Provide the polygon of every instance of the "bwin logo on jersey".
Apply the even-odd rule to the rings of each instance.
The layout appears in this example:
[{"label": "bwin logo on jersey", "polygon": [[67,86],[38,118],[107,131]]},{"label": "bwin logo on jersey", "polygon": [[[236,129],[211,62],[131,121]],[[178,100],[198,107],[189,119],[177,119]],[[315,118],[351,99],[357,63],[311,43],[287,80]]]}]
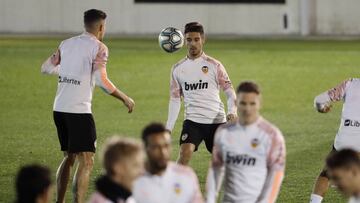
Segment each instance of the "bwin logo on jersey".
[{"label": "bwin logo on jersey", "polygon": [[189,83],[185,82],[185,89],[186,91],[193,90],[204,89],[208,89],[208,82],[202,82],[202,80],[198,80],[200,81],[197,83]]},{"label": "bwin logo on jersey", "polygon": [[344,127],[345,126],[360,127],[360,122],[359,121],[349,120],[351,119],[346,119],[344,123]]},{"label": "bwin logo on jersey", "polygon": [[256,163],[256,158],[248,156],[247,154],[243,154],[237,155],[232,154],[229,152],[227,152],[226,157],[226,163],[228,164],[245,165],[250,166],[254,166]]}]

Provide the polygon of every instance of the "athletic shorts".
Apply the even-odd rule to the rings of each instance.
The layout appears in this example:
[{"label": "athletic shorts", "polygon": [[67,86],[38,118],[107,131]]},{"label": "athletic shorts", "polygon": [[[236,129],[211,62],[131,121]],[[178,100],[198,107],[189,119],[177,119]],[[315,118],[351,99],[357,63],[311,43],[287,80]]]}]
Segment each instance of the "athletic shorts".
[{"label": "athletic shorts", "polygon": [[86,113],[83,114],[58,112],[54,111],[53,115],[61,148],[61,151],[65,151],[70,153],[85,152],[95,152],[96,144],[96,132],[95,123],[92,114]]},{"label": "athletic shorts", "polygon": [[223,124],[224,123],[214,124],[203,124],[194,122],[190,120],[185,120],[183,123],[183,127],[180,138],[180,145],[186,143],[191,143],[195,145],[195,150],[193,151],[197,151],[200,144],[203,140],[204,140],[207,150],[211,153],[212,151],[214,139],[214,135],[219,125]]}]

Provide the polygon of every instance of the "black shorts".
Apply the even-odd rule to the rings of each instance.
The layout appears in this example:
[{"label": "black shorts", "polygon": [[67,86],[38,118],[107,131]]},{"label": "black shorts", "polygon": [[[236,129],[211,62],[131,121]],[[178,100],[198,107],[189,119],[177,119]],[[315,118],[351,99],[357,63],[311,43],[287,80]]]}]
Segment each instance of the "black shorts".
[{"label": "black shorts", "polygon": [[203,124],[194,122],[190,120],[185,120],[183,123],[183,127],[180,138],[180,145],[186,143],[191,143],[195,145],[195,150],[193,151],[197,151],[200,144],[203,140],[204,140],[207,150],[211,153],[212,151],[214,139],[214,135],[219,125],[223,124],[224,123],[214,124]]},{"label": "black shorts", "polygon": [[53,114],[54,120],[57,130],[59,141],[60,141],[61,151],[65,151],[70,153],[85,152],[95,152],[96,132],[95,123],[92,114],[85,113],[83,114],[58,112],[54,111]]}]

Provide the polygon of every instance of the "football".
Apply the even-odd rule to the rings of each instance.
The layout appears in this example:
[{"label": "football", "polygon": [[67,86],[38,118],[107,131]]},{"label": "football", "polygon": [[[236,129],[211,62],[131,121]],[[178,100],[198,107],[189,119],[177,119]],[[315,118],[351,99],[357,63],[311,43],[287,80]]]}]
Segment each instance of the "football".
[{"label": "football", "polygon": [[184,38],[182,32],[178,29],[173,27],[169,27],[162,30],[159,35],[159,44],[161,48],[165,51],[169,53],[172,53],[178,50],[183,46],[184,42]]}]

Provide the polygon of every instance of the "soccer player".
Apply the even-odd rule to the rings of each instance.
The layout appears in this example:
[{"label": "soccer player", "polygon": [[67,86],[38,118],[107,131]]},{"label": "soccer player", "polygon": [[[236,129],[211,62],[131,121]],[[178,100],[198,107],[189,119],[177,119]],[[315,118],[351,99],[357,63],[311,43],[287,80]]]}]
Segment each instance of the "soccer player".
[{"label": "soccer player", "polygon": [[169,132],[166,130],[164,125],[159,123],[152,123],[145,127],[142,134],[142,138],[145,145],[145,149],[147,156],[146,170],[145,174],[136,180],[133,193],[135,199],[137,203],[202,203],[203,201],[197,177],[193,170],[190,167],[177,164],[169,161],[171,152],[171,140]]},{"label": "soccer player", "polygon": [[345,149],[335,152],[328,157],[326,161],[326,166],[328,170],[328,177],[337,187],[343,194],[351,198],[349,203],[360,203],[360,159],[358,154],[356,151],[349,149]]},{"label": "soccer player", "polygon": [[108,139],[103,149],[103,158],[102,158],[105,174],[97,179],[96,184],[96,192],[91,197],[88,203],[107,203],[111,202],[116,203],[134,203],[132,195],[133,184],[135,180],[144,170],[144,159],[145,157],[142,145],[132,139],[120,138],[116,136]]},{"label": "soccer player", "polygon": [[106,15],[103,11],[92,9],[84,12],[84,22],[86,31],[82,34],[62,41],[57,51],[43,63],[41,69],[42,73],[58,75],[58,86],[53,108],[53,115],[62,151],[64,152],[64,158],[59,167],[57,173],[57,202],[62,203],[65,195],[71,169],[76,157],[78,160],[78,166],[75,173],[73,184],[74,202],[83,202],[85,194],[87,190],[89,178],[93,165],[93,158],[95,151],[96,134],[95,125],[91,112],[91,105],[93,90],[95,84],[99,86],[107,93],[122,101],[131,113],[134,107],[134,101],[129,97],[115,87],[112,82],[108,79],[106,71],[106,65],[108,57],[108,49],[102,41],[105,33],[105,23]]},{"label": "soccer player", "polygon": [[253,82],[242,82],[237,89],[237,98],[236,102],[237,106],[238,117],[237,121],[220,126],[215,134],[214,147],[212,155],[212,163],[209,169],[207,181],[207,203],[215,203],[224,177],[224,190],[223,203],[275,203],[284,176],[285,160],[285,145],[283,136],[279,129],[262,117],[259,112],[261,104],[261,94],[258,85]]},{"label": "soccer player", "polygon": [[[340,84],[333,88],[329,90],[324,92],[316,97],[314,103],[315,108],[321,113],[326,113],[330,111],[332,102],[344,101],[341,118],[340,126],[335,139],[332,151],[331,150],[330,154],[334,152],[345,148],[349,148],[354,150],[360,153],[360,141],[359,137],[360,131],[360,79],[356,78],[352,78],[344,81]],[[327,171],[325,167],[317,178],[312,195],[311,193],[310,203],[321,203],[324,196],[329,186],[329,179],[327,175]]]},{"label": "soccer player", "polygon": [[[187,56],[174,65],[171,72],[170,85],[170,97],[168,118],[166,127],[171,133],[177,119],[181,106],[181,97],[183,97],[185,109],[185,118],[180,138],[180,150],[178,163],[185,165],[189,163],[193,152],[197,150],[200,143],[204,140],[207,150],[211,153],[213,145],[213,137],[216,130],[219,125],[224,123],[228,120],[232,120],[236,118],[235,93],[227,73],[223,65],[217,60],[207,55],[203,52],[203,48],[205,41],[204,30],[202,25],[196,22],[185,24],[185,38],[188,51]],[[219,93],[220,88],[224,91],[227,97],[227,103],[228,113],[226,117],[224,110],[224,106],[220,98]]]},{"label": "soccer player", "polygon": [[21,168],[17,175],[16,182],[16,203],[50,203],[52,198],[53,189],[52,188],[51,173],[49,169],[45,167],[38,165],[29,165]]}]

